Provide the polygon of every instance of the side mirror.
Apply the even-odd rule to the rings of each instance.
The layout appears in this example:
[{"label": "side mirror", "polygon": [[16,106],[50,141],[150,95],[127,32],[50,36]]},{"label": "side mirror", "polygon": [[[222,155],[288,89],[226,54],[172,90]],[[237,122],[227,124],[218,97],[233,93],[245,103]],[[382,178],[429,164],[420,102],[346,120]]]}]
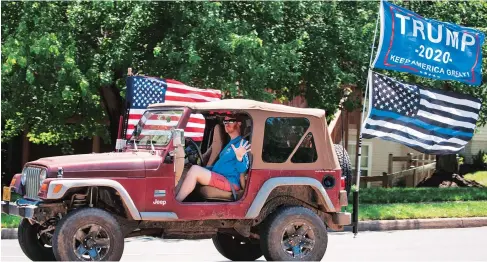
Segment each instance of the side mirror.
[{"label": "side mirror", "polygon": [[178,147],[183,146],[183,148],[185,144],[184,131],[183,129],[174,129],[173,131],[172,129],[173,145],[174,147]]}]

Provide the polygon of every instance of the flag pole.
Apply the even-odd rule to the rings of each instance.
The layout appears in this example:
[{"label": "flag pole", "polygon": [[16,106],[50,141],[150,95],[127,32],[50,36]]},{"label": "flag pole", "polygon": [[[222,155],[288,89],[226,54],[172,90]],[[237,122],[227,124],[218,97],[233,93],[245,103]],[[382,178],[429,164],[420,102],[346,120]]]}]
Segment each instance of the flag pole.
[{"label": "flag pole", "polygon": [[361,163],[362,134],[363,122],[365,116],[365,112],[367,97],[369,90],[369,83],[372,71],[372,58],[374,53],[375,43],[380,16],[380,7],[377,16],[376,23],[373,40],[372,42],[370,58],[369,63],[369,68],[367,74],[366,87],[364,95],[362,113],[361,117],[359,120],[360,123],[358,133],[359,131],[359,138],[357,142],[358,148],[356,154],[356,185],[355,189],[353,193],[353,214],[352,221],[354,237],[358,234],[358,228],[359,194],[360,181]]}]

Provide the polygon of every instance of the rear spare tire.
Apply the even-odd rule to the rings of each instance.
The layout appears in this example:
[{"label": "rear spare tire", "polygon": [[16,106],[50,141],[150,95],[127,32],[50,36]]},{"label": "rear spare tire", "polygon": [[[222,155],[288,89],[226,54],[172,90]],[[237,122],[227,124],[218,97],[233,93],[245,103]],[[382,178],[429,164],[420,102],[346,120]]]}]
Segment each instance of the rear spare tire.
[{"label": "rear spare tire", "polygon": [[352,182],[352,167],[350,159],[348,154],[346,150],[339,144],[334,144],[334,148],[341,168],[342,170],[342,175],[345,179],[345,190],[347,191],[347,195],[351,194],[350,193]]},{"label": "rear spare tire", "polygon": [[55,230],[53,241],[53,249],[57,260],[66,261],[91,260],[114,261],[120,260],[124,249],[124,239],[121,228],[116,219],[109,213],[103,210],[96,208],[82,208],[69,214],[61,220]]},{"label": "rear spare tire", "polygon": [[235,261],[254,261],[262,256],[262,252],[259,244],[252,243],[248,240],[244,239],[234,236],[227,234],[219,233],[212,238],[214,244],[219,253],[228,259]]},{"label": "rear spare tire", "polygon": [[270,216],[265,224],[261,238],[261,249],[266,259],[270,261],[320,261],[323,257],[326,251],[328,241],[326,228],[324,222],[310,209],[298,206],[281,208],[276,211]]}]

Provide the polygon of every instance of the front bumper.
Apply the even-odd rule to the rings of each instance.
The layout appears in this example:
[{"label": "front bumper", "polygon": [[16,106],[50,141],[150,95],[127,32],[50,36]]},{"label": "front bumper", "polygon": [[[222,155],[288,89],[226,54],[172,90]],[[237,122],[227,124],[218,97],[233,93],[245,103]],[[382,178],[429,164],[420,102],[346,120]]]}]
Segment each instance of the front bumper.
[{"label": "front bumper", "polygon": [[35,212],[38,207],[38,202],[19,199],[18,201],[12,202],[6,201],[8,202],[2,201],[2,213],[28,218],[33,218]]}]

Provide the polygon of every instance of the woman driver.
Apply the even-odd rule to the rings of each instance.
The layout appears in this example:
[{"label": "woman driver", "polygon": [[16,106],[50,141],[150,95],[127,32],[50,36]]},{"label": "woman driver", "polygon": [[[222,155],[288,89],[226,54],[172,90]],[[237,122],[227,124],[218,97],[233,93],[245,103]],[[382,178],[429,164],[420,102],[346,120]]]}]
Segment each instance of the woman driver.
[{"label": "woman driver", "polygon": [[240,190],[240,182],[239,177],[241,173],[246,172],[249,167],[249,161],[247,153],[250,151],[250,144],[240,136],[241,121],[234,116],[226,116],[223,122],[226,133],[230,135],[231,140],[223,149],[220,153],[218,161],[212,166],[208,166],[205,168],[197,165],[193,165],[188,172],[175,199],[181,202],[193,191],[197,183],[203,185],[207,185],[218,188],[225,191],[232,191],[231,186],[237,191]]}]

